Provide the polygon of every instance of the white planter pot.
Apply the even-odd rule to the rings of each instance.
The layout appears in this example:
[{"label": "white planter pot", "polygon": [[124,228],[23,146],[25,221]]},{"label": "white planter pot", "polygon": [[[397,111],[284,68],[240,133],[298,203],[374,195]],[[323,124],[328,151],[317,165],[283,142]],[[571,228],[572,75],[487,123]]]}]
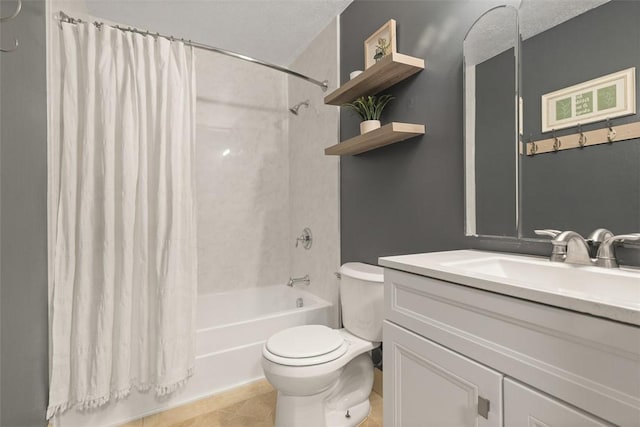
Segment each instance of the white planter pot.
[{"label": "white planter pot", "polygon": [[362,121],[360,124],[360,130],[361,134],[363,134],[379,128],[380,128],[381,124],[379,120],[365,120],[367,121]]}]

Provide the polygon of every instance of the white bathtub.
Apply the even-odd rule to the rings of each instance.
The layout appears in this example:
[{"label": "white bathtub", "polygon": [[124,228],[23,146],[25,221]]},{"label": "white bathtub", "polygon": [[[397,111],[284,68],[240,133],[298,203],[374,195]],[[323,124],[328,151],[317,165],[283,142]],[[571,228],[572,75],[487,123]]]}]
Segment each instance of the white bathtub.
[{"label": "white bathtub", "polygon": [[[54,419],[53,425],[57,427],[114,426],[215,394],[264,377],[261,365],[261,349],[266,339],[274,333],[288,327],[306,324],[330,324],[332,309],[331,304],[303,290],[281,285],[221,293],[201,295],[198,300],[197,354],[194,374],[186,386],[167,399],[158,400],[152,394],[135,392],[128,398],[90,412],[80,412],[73,409]],[[303,299],[304,307],[296,308],[296,301],[299,297]]]}]

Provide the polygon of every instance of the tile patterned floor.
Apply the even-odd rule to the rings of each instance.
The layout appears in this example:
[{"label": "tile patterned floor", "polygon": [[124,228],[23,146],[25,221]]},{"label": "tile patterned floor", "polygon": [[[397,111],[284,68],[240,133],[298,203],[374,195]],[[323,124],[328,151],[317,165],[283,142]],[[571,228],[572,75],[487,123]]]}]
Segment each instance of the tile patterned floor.
[{"label": "tile patterned floor", "polygon": [[[121,427],[272,427],[274,422],[276,398],[276,392],[267,381],[260,381],[227,392],[167,411],[157,414],[124,425]],[[373,391],[370,397],[372,408],[369,416],[359,427],[382,427],[382,397]]]}]

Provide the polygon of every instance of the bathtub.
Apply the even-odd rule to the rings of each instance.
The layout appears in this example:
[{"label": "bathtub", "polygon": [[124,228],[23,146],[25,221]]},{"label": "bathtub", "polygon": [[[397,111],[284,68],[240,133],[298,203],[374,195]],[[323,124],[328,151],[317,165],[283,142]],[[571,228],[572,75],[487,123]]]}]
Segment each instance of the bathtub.
[{"label": "bathtub", "polygon": [[[53,419],[53,427],[114,426],[178,406],[263,378],[261,363],[261,352],[263,344],[271,334],[288,327],[307,324],[319,324],[330,325],[333,308],[331,304],[303,290],[282,285],[277,285],[236,291],[199,295],[198,300],[195,373],[185,387],[166,399],[156,399],[152,393],[133,392],[128,398],[89,412],[82,412],[72,409]],[[303,307],[297,307],[297,299],[302,301]]]}]

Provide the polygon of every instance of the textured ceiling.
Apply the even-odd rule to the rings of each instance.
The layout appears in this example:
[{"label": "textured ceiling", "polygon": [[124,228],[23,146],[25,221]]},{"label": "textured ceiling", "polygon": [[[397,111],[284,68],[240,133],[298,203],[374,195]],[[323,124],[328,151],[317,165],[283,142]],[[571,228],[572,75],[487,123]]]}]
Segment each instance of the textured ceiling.
[{"label": "textured ceiling", "polygon": [[609,0],[523,0],[520,7],[520,23],[522,36],[525,40],[572,18],[608,2]]},{"label": "textured ceiling", "polygon": [[87,0],[88,11],[91,15],[112,21],[199,42],[234,51],[283,66],[288,66],[325,27],[350,4],[352,0],[165,0]]},{"label": "textured ceiling", "polygon": [[[517,40],[516,32],[515,15],[507,9],[501,8],[484,15],[470,30],[464,43],[466,65],[474,65],[487,60],[513,46]],[[523,41],[601,5],[611,0],[505,0],[501,3],[518,8],[520,31]],[[486,42],[491,39],[491,43]]]}]

